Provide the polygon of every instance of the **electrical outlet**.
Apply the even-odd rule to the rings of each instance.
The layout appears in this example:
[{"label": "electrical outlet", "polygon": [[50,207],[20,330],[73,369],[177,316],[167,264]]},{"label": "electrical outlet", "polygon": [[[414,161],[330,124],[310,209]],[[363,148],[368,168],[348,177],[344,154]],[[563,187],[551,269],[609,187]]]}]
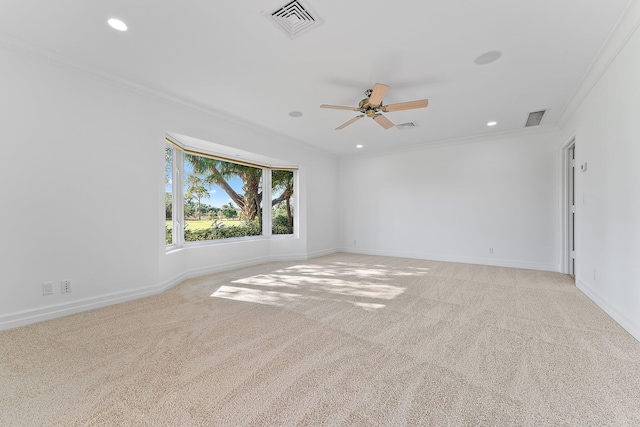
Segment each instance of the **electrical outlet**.
[{"label": "electrical outlet", "polygon": [[489,247],[488,250],[488,254],[494,254],[494,249],[493,247]]},{"label": "electrical outlet", "polygon": [[354,247],[356,245],[356,241],[354,238],[353,243]]},{"label": "electrical outlet", "polygon": [[71,282],[70,280],[66,280],[61,282],[61,293],[66,293],[71,292]]},{"label": "electrical outlet", "polygon": [[52,282],[44,282],[43,285],[43,295],[50,295],[54,293],[53,289],[54,283]]}]

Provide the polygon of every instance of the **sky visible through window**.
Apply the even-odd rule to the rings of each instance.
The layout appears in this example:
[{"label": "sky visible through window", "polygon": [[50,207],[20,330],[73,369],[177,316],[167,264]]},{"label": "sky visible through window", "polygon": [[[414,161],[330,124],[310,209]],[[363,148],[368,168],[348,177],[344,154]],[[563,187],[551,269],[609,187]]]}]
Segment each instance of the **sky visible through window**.
[{"label": "sky visible through window", "polygon": [[[214,184],[206,187],[210,195],[208,198],[202,198],[200,203],[216,207],[220,207],[231,202],[233,202],[226,192],[217,185]],[[240,194],[244,193],[242,188],[243,182],[239,177],[234,177],[227,181],[234,190]],[[185,178],[189,175],[193,173],[193,166],[186,161],[184,166],[185,170]],[[171,193],[171,181],[165,185],[165,192]]]}]

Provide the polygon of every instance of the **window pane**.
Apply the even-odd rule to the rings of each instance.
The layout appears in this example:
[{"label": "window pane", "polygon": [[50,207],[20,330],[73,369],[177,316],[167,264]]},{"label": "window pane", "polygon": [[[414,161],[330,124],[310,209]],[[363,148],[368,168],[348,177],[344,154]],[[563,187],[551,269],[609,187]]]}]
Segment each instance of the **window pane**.
[{"label": "window pane", "polygon": [[198,241],[250,236],[262,234],[262,169],[184,153],[184,216],[185,222],[184,235],[185,241]]},{"label": "window pane", "polygon": [[174,243],[173,236],[173,185],[172,179],[173,175],[173,149],[169,147],[166,147],[165,152],[165,228],[166,229],[165,236],[166,244],[170,245]]},{"label": "window pane", "polygon": [[293,204],[294,199],[293,186],[293,171],[279,170],[272,170],[272,234],[294,234],[294,219]]}]

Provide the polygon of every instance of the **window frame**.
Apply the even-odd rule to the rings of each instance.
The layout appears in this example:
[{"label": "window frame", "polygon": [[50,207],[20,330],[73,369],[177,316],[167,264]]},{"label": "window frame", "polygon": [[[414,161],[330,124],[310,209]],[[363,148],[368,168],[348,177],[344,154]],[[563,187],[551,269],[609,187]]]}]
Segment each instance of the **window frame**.
[{"label": "window frame", "polygon": [[[273,224],[273,208],[271,205],[269,217],[270,217],[269,232],[272,237],[278,239],[297,238],[299,226],[298,213],[299,209],[298,204],[299,197],[298,196],[298,170],[292,170],[292,169],[276,167],[269,170],[271,171],[278,170],[293,171],[293,178],[292,176],[293,183],[293,234],[272,234]],[[269,182],[270,193],[272,192],[272,181],[271,183],[272,174],[270,172],[269,175],[270,184]],[[273,194],[270,194],[271,199],[269,200],[273,200]]]},{"label": "window frame", "polygon": [[[182,172],[183,152],[175,147],[173,144],[165,143],[165,151],[168,147],[172,152],[171,160],[172,158],[172,189],[172,243],[165,245],[167,252],[183,246],[183,242],[184,234],[177,231],[181,229],[183,214],[183,200],[182,195],[183,191],[177,191],[178,186],[182,187]],[[166,218],[165,220],[165,230],[166,228]]]}]

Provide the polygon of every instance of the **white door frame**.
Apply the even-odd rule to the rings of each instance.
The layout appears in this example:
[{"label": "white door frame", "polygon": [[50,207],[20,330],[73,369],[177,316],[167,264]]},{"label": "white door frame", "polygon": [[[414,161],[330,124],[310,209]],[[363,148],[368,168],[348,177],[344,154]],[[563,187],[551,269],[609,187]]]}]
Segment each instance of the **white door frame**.
[{"label": "white door frame", "polygon": [[572,209],[577,209],[576,199],[577,187],[575,168],[575,161],[572,162],[571,153],[575,154],[575,137],[572,137],[569,142],[562,147],[562,197],[561,201],[562,227],[562,263],[562,272],[575,275],[577,267],[576,262],[577,257],[575,248],[576,236],[576,217],[577,213],[572,217]]}]

